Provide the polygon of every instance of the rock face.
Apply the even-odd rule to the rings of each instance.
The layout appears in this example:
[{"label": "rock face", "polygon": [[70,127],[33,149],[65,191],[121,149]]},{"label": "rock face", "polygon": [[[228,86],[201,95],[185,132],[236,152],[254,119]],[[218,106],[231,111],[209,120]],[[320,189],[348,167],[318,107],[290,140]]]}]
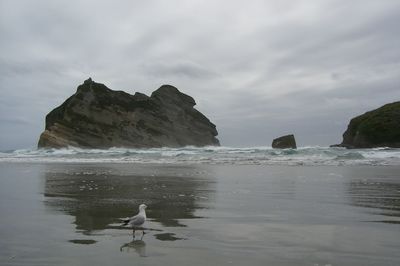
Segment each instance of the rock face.
[{"label": "rock face", "polygon": [[61,105],[50,112],[46,117],[45,131],[41,134],[38,144],[38,148],[59,148],[71,146],[87,148],[132,147],[138,148],[161,147],[178,147],[190,145],[198,146],[219,145],[216,126],[200,112],[193,108],[196,103],[192,97],[182,93],[175,87],[168,85],[163,85],[149,97],[141,93],[129,94],[122,91],[114,91],[101,84],[88,79],[78,87],[76,93],[70,97]]},{"label": "rock face", "polygon": [[293,134],[289,135],[287,135],[274,139],[272,143],[272,148],[276,148],[281,149],[290,148],[295,149],[297,148],[295,138]]},{"label": "rock face", "polygon": [[341,144],[332,146],[339,146],[349,148],[363,148],[386,147],[400,148],[400,102],[392,102],[394,103],[387,104],[377,109],[368,112],[364,114],[351,119],[347,129],[343,135],[343,140]]}]

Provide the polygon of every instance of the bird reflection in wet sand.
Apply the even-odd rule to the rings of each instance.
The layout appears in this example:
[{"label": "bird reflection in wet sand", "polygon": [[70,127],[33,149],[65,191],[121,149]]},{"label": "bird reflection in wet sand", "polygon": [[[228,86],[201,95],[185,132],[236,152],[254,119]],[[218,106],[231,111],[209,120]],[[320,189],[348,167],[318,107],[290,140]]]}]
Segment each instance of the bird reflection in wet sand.
[{"label": "bird reflection in wet sand", "polygon": [[141,257],[146,257],[146,243],[142,240],[134,240],[121,246],[120,249],[121,252],[135,252]]}]

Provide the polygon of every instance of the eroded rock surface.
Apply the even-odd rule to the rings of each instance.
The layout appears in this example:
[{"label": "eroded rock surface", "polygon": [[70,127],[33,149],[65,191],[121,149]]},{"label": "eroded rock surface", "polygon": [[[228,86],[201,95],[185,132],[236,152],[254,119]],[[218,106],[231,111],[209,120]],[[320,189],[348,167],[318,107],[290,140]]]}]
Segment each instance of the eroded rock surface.
[{"label": "eroded rock surface", "polygon": [[219,145],[216,127],[208,118],[194,108],[195,100],[191,97],[181,92],[175,87],[168,85],[163,85],[149,96],[141,93],[129,94],[122,91],[114,91],[101,84],[88,79],[78,87],[76,93],[70,97],[61,105],[50,112],[46,117],[45,131],[41,134],[38,144],[38,148],[59,148],[71,146],[87,148],[132,147],[139,148],[162,147],[179,147],[191,145],[198,146]]}]

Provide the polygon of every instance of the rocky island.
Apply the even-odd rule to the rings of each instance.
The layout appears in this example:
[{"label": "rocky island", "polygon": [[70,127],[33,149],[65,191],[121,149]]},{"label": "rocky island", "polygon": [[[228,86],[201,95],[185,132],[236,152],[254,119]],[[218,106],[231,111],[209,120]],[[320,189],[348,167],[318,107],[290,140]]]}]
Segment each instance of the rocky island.
[{"label": "rocky island", "polygon": [[208,118],[194,108],[195,100],[191,97],[181,92],[176,88],[170,85],[163,85],[149,96],[138,92],[133,95],[120,91],[111,90],[104,85],[93,81],[89,78],[77,88],[77,91],[62,104],[50,112],[46,117],[45,130],[40,136],[38,148],[61,148],[71,146],[87,148],[131,147],[135,148],[170,147],[219,145],[216,127]]},{"label": "rocky island", "polygon": [[275,149],[286,149],[290,148],[293,149],[297,149],[297,147],[294,135],[292,134],[288,135],[282,136],[281,137],[274,139],[271,146]]},{"label": "rocky island", "polygon": [[377,109],[367,112],[364,114],[351,119],[347,129],[343,135],[343,140],[341,144],[333,145],[331,146],[351,148],[366,148],[385,147],[400,148],[400,102],[394,102],[385,105]]}]

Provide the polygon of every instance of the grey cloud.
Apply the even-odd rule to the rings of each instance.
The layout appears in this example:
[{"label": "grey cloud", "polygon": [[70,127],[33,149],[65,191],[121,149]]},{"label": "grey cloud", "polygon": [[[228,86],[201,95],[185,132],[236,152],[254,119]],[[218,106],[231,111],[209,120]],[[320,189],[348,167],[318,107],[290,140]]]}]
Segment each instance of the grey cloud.
[{"label": "grey cloud", "polygon": [[13,118],[4,118],[0,117],[0,123],[3,124],[14,125],[12,124],[21,125],[31,125],[32,123],[32,121],[30,121],[25,118],[11,117]]},{"label": "grey cloud", "polygon": [[[34,146],[43,127],[45,115],[74,92],[77,86],[89,76],[115,90],[140,91],[149,94],[159,86],[166,83],[174,85],[197,100],[197,108],[217,124],[222,145],[268,145],[274,136],[294,130],[301,144],[315,144],[326,145],[338,141],[350,117],[400,98],[400,60],[398,26],[400,22],[400,3],[396,1],[357,1],[334,0],[330,1],[288,0],[276,1],[262,0],[246,1],[127,1],[15,1],[5,0],[0,2],[0,50],[0,106],[1,118],[6,119],[0,126],[1,134],[0,149],[12,148],[23,144]],[[13,134],[18,127],[19,134]]]},{"label": "grey cloud", "polygon": [[144,71],[146,73],[152,76],[160,76],[168,78],[170,76],[179,76],[187,78],[198,79],[203,79],[215,77],[217,74],[195,63],[191,62],[186,62],[182,61],[174,62],[160,62],[153,64],[145,64],[141,67]]}]

